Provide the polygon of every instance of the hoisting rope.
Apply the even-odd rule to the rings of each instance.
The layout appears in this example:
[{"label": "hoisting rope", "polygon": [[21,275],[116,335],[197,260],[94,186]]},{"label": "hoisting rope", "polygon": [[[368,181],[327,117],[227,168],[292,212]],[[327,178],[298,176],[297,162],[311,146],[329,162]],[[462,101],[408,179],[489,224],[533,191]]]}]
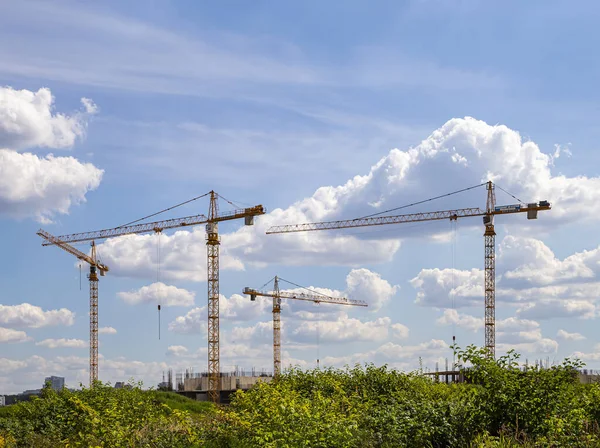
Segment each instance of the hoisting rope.
[{"label": "hoisting rope", "polygon": [[160,267],[161,263],[160,252],[160,240],[161,234],[159,231],[157,234],[157,284],[159,289],[158,294],[158,302],[159,300],[158,309],[158,338],[160,341],[161,335],[161,303],[162,301],[160,293],[161,286],[160,281]]}]

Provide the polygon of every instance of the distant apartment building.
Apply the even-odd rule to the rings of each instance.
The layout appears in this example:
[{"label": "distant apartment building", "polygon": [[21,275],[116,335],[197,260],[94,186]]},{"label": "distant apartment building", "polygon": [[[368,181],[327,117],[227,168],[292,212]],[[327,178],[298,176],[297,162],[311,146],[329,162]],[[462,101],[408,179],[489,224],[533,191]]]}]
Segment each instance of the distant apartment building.
[{"label": "distant apartment building", "polygon": [[52,389],[56,390],[54,391],[59,391],[63,389],[64,387],[65,381],[64,377],[49,376],[51,377],[45,377],[45,383],[50,383]]},{"label": "distant apartment building", "polygon": [[5,396],[0,396],[0,407],[6,405],[6,401]]}]

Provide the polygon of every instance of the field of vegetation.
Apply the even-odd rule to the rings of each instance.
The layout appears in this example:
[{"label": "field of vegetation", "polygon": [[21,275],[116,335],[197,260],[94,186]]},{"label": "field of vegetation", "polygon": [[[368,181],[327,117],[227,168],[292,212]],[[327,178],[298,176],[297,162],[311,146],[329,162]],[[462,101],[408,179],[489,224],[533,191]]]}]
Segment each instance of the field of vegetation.
[{"label": "field of vegetation", "polygon": [[517,364],[518,355],[511,353],[495,361],[487,360],[481,349],[470,347],[465,350],[456,349],[460,362],[471,366],[467,374],[469,384],[446,385],[416,372],[409,374],[371,365],[342,369],[290,370],[275,381],[258,385],[248,392],[238,392],[231,405],[219,408],[207,403],[196,402],[168,392],[145,391],[138,387],[119,389],[100,384],[93,388],[75,392],[44,390],[42,398],[4,408],[0,413],[0,447],[217,447],[534,447],[600,447],[600,384],[579,384],[575,370],[582,364],[569,360],[548,369],[527,368],[524,372]]}]

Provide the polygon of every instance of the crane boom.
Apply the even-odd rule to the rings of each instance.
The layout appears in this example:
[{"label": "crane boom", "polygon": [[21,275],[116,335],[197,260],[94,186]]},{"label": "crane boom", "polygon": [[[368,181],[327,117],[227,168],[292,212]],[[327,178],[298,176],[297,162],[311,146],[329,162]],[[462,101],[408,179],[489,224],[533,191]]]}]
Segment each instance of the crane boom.
[{"label": "crane boom", "polygon": [[303,293],[294,293],[282,291],[277,294],[276,292],[261,291],[246,287],[243,291],[243,294],[253,296],[274,297],[278,297],[288,299],[302,300],[317,303],[331,303],[340,305],[357,306],[366,307],[369,305],[365,302],[360,300],[353,300],[345,298],[340,298],[321,295],[314,295]]},{"label": "crane boom", "polygon": [[497,207],[491,212],[484,211],[479,208],[469,208],[399,215],[360,218],[348,220],[344,220],[273,226],[266,231],[267,234],[289,233],[296,232],[339,229],[394,224],[419,222],[449,219],[454,220],[459,218],[519,213],[524,212],[532,212],[550,209],[550,205],[543,201],[539,204],[529,204],[525,207],[518,205],[503,206]]},{"label": "crane boom", "polygon": [[102,271],[107,272],[109,271],[109,267],[101,263],[74,247],[69,245],[64,241],[59,238],[61,237],[56,237],[45,231],[41,229],[36,233],[42,238],[47,241],[47,245],[55,245],[59,247],[69,253],[73,255],[77,258],[88,263],[91,266],[95,266]]},{"label": "crane boom", "polygon": [[[265,210],[261,204],[257,206],[230,211],[222,212],[213,218],[208,218],[202,214],[185,217],[119,227],[108,229],[57,236],[56,238],[63,242],[70,243],[97,240],[124,235],[154,232],[158,233],[164,230],[197,225],[204,224],[211,222],[220,222],[256,216],[264,214]],[[43,245],[51,245],[56,243],[46,241]]]}]

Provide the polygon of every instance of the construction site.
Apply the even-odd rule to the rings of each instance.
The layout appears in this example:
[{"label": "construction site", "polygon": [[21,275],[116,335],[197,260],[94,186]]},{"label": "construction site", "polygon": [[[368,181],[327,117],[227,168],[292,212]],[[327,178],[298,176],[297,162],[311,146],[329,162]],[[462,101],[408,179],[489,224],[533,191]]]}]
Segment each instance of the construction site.
[{"label": "construction site", "polygon": [[[219,224],[228,221],[243,220],[244,225],[252,226],[257,218],[267,212],[263,205],[220,211],[219,199],[223,199],[230,205],[236,205],[212,191],[205,194],[123,225],[114,228],[54,236],[41,229],[37,233],[43,240],[42,246],[56,246],[89,265],[89,298],[90,302],[89,349],[89,383],[92,388],[99,377],[98,346],[98,320],[99,278],[110,272],[110,268],[101,262],[96,253],[96,242],[125,235],[153,233],[157,234],[174,229],[204,225],[206,230],[208,335],[206,341],[208,352],[207,362],[208,370],[202,373],[188,372],[176,375],[174,384],[171,372],[167,382],[172,389],[187,394],[192,394],[197,400],[209,400],[215,403],[226,401],[231,391],[249,388],[258,381],[268,381],[281,373],[281,300],[294,300],[355,307],[368,307],[368,302],[342,297],[332,297],[275,276],[264,285],[258,288],[246,286],[239,291],[252,302],[259,296],[272,300],[273,346],[273,372],[223,372],[220,363],[219,289],[220,285],[219,262],[220,247]],[[517,204],[501,205],[496,204],[496,185],[489,181],[485,183],[399,207],[366,217],[326,222],[300,223],[284,223],[269,228],[266,233],[270,235],[342,229],[447,220],[454,221],[476,217],[482,219],[484,243],[484,287],[485,295],[482,300],[485,323],[485,338],[482,342],[488,357],[495,358],[496,351],[495,326],[496,315],[495,282],[496,249],[494,221],[496,217],[515,214],[524,214],[528,220],[537,220],[538,212],[551,210],[549,201],[525,202],[518,200]],[[486,208],[477,207],[404,214],[391,214],[398,210],[483,187],[486,191]],[[209,199],[208,213],[167,220],[147,222],[150,218],[188,203],[205,197]],[[443,374],[445,381],[458,381],[455,370],[446,368]],[[92,245],[89,253],[82,252],[73,245],[83,243]],[[289,284],[293,291],[280,288],[281,281]]]}]

